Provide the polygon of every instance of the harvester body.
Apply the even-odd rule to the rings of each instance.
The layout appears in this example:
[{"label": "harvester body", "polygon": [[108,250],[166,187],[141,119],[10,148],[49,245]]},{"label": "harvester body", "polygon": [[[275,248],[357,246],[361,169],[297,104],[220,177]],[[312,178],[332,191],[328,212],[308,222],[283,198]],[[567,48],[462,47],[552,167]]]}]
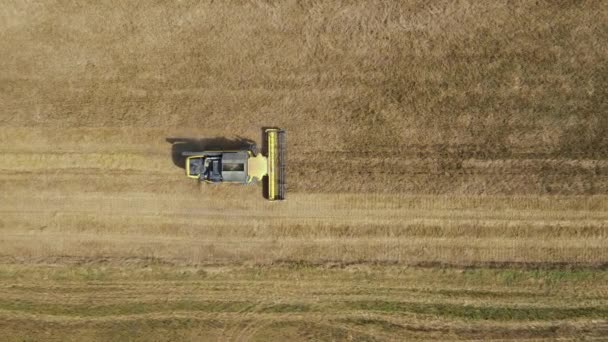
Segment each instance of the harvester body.
[{"label": "harvester body", "polygon": [[256,154],[255,149],[235,150],[212,150],[196,152],[184,152],[186,175],[190,178],[197,179],[202,182],[211,183],[233,183],[248,184],[259,181],[266,181],[268,192],[266,197],[270,200],[285,200],[285,131],[275,128],[265,129],[265,136],[268,155]]}]

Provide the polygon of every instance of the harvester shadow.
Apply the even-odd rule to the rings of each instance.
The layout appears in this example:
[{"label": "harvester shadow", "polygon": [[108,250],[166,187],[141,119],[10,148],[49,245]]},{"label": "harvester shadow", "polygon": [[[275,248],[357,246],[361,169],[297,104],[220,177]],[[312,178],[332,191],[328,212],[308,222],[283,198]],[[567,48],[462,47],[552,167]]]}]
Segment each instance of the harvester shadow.
[{"label": "harvester shadow", "polygon": [[238,150],[251,149],[255,144],[254,140],[238,137],[233,139],[224,137],[204,138],[200,139],[179,137],[169,137],[164,140],[171,144],[171,155],[173,163],[180,168],[185,168],[185,159],[187,158],[182,155],[183,152],[199,152],[207,150]]}]

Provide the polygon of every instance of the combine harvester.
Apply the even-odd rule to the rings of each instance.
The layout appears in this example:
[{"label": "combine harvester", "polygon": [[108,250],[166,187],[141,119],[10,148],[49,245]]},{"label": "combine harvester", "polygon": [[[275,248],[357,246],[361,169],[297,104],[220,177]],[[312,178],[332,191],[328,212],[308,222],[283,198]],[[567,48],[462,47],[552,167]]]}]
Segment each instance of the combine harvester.
[{"label": "combine harvester", "polygon": [[185,164],[186,173],[189,178],[197,179],[202,182],[213,183],[232,183],[249,184],[266,179],[268,192],[267,199],[272,201],[285,199],[285,131],[277,128],[264,129],[267,149],[267,156],[257,153],[255,146],[241,150],[212,150],[197,152],[183,152],[182,156],[186,157]]}]

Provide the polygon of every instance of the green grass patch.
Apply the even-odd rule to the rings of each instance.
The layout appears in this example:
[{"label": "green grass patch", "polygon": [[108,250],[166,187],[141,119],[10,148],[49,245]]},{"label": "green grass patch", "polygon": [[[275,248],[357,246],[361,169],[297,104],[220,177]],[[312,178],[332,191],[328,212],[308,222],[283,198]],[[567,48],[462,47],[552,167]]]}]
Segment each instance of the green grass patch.
[{"label": "green grass patch", "polygon": [[115,304],[99,305],[45,303],[23,300],[12,301],[0,300],[0,310],[16,311],[18,312],[64,316],[80,316],[85,317],[108,316],[133,315],[162,312],[167,313],[181,311],[204,312],[249,312],[272,313],[288,313],[309,312],[314,310],[310,305],[296,303],[272,304],[266,304],[260,305],[259,303],[247,301],[190,301],[184,300],[180,301],[154,302],[136,302]]},{"label": "green grass patch", "polygon": [[314,311],[310,305],[295,303],[297,304],[278,304],[266,306],[256,312],[269,313],[288,313],[307,312]]},{"label": "green grass patch", "polygon": [[555,307],[520,307],[486,306],[473,306],[453,304],[438,304],[395,302],[389,301],[374,300],[370,301],[356,301],[344,303],[349,309],[371,311],[376,311],[394,313],[409,313],[431,315],[441,317],[446,317],[476,320],[498,320],[502,321],[521,320],[561,320],[583,318],[608,318],[608,307],[599,307],[595,306],[571,308]]},{"label": "green grass patch", "polygon": [[244,301],[189,301],[155,302],[136,302],[105,305],[67,304],[49,303],[44,303],[22,300],[12,301],[0,300],[0,309],[4,310],[28,313],[42,314],[62,316],[77,316],[86,317],[107,316],[132,315],[163,312],[186,311],[213,312],[241,312],[250,311],[255,305],[255,303]]}]

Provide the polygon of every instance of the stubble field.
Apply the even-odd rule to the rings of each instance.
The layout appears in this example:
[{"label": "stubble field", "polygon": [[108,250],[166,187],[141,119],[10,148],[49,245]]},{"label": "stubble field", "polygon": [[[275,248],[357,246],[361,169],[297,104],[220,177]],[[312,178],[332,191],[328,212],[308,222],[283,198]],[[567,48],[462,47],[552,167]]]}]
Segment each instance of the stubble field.
[{"label": "stubble field", "polygon": [[[15,340],[117,339],[166,340],[248,340],[289,339],[336,340],[598,338],[608,335],[606,282],[608,257],[608,8],[602,1],[402,1],[396,2],[366,1],[82,2],[6,1],[0,15],[0,332]],[[261,187],[202,187],[186,178],[174,161],[172,141],[187,139],[251,139],[260,142],[262,126],[277,126],[287,130],[288,200],[277,204],[263,200]]]}]

